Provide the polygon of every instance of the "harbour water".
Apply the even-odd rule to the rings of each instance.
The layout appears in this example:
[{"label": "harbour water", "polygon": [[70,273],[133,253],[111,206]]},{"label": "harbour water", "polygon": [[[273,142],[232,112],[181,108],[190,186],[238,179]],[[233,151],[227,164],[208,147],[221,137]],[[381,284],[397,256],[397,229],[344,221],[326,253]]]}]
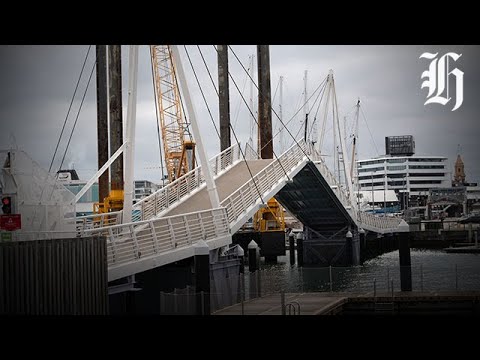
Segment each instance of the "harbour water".
[{"label": "harbour water", "polygon": [[[362,266],[345,267],[299,268],[295,265],[291,266],[289,262],[289,255],[288,250],[286,256],[278,257],[278,264],[266,264],[262,261],[260,266],[261,274],[261,290],[263,294],[282,291],[291,292],[334,291],[365,292],[376,291],[380,292],[391,291],[393,285],[394,291],[400,291],[400,271],[398,251],[387,253],[365,262]],[[412,291],[461,291],[480,290],[480,254],[449,254],[442,250],[433,250],[411,249]]]}]

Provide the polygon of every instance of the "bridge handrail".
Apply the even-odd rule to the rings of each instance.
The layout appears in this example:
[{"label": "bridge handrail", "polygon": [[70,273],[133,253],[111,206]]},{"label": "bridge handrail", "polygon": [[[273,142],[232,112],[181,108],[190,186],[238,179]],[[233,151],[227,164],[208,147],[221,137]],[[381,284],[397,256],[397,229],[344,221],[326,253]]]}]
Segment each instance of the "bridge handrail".
[{"label": "bridge handrail", "polygon": [[313,158],[320,166],[317,167],[324,178],[330,186],[342,204],[351,215],[353,220],[357,222],[357,225],[361,226],[365,225],[384,230],[397,228],[401,221],[401,218],[389,217],[378,217],[372,214],[360,211],[353,205],[346,191],[341,186],[321,158],[320,154],[314,149],[310,149]]},{"label": "bridge handrail", "polygon": [[[147,220],[155,216],[194,191],[198,189],[206,182],[200,165],[186,174],[158,190],[154,193],[142,199],[133,206],[132,221],[136,221]],[[209,160],[215,177],[223,171],[232,166],[242,159],[240,148],[240,143],[236,143],[215,156]]]},{"label": "bridge handrail", "polygon": [[101,228],[114,225],[121,223],[123,211],[118,211],[116,212],[88,215],[75,218],[75,224],[76,228],[77,236],[82,236],[83,232],[88,229],[94,229]]},{"label": "bridge handrail", "polygon": [[[107,258],[109,267],[134,261],[150,256],[155,256],[179,248],[192,245],[200,240],[206,241],[229,235],[230,231],[225,208],[217,208],[202,211],[124,224],[113,225],[103,230],[107,239]],[[98,229],[85,229],[85,236],[98,235]]]},{"label": "bridge handrail", "polygon": [[221,206],[225,207],[228,215],[228,219],[231,224],[234,221],[245,211],[259,200],[258,191],[263,197],[266,192],[274,187],[279,181],[285,177],[285,171],[288,173],[304,159],[306,151],[306,144],[302,140],[298,145],[294,144],[279,157],[272,162],[238,189],[221,202]]}]

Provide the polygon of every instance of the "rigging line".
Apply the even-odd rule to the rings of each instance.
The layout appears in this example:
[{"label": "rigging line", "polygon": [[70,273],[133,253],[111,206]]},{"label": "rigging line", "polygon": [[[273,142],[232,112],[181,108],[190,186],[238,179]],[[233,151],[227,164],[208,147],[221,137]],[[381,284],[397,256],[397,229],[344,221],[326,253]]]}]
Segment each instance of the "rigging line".
[{"label": "rigging line", "polygon": [[197,46],[198,50],[202,58],[204,64],[206,68],[209,75],[209,76],[214,88],[217,95],[219,98],[219,93],[212,77],[202,52],[198,44]]},{"label": "rigging line", "polygon": [[60,165],[59,170],[61,170],[66,154],[76,126],[83,104],[92,76],[96,66],[96,62],[94,62],[84,93],[80,104],[73,127],[71,131],[69,139],[63,156],[62,161]]},{"label": "rigging line", "polygon": [[[243,95],[240,91],[238,86],[231,73],[229,71],[228,74],[232,80],[246,106],[249,110],[257,125],[259,127],[259,123],[253,114],[246,101]],[[288,180],[291,180],[278,157],[272,147],[272,152],[274,157],[275,157],[286,176]],[[260,150],[260,151],[269,143],[273,140],[273,136],[271,141],[270,139]],[[305,155],[309,158],[307,154],[300,148]],[[214,45],[215,49],[217,48]]]},{"label": "rigging line", "polygon": [[153,47],[149,46],[150,54],[150,58],[152,66],[151,65],[152,80],[153,88],[155,99],[154,99],[156,115],[157,121],[156,120],[157,126],[157,133],[159,149],[161,167],[162,179],[162,185],[164,188],[165,184],[165,175],[163,166],[163,159],[161,147],[160,133],[160,129],[159,122],[160,122],[158,109],[157,100],[157,95],[155,83],[154,68],[153,57],[152,48]]},{"label": "rigging line", "polygon": [[68,118],[69,114],[71,110],[74,99],[81,79],[88,56],[91,48],[91,44],[88,48],[78,79],[75,88],[65,119],[63,125],[57,144],[50,164],[48,172],[50,173],[59,146]]},{"label": "rigging line", "polygon": [[[325,93],[324,88],[322,91],[321,89],[315,101],[312,106],[312,109],[315,105],[315,104],[320,96],[321,94],[321,97],[317,107],[317,110],[314,116],[314,118],[311,125],[309,135],[308,133],[308,137],[311,137],[315,123],[316,123],[317,117],[318,112]],[[324,86],[326,87],[326,82]]]},{"label": "rigging line", "polygon": [[378,149],[375,142],[375,141],[371,132],[368,124],[362,107],[360,107],[360,110],[363,116],[363,118],[364,120],[370,135],[376,151],[377,155],[378,157],[379,155]]},{"label": "rigging line", "polygon": [[[293,138],[295,143],[299,145],[297,141],[293,136],[290,131],[285,125],[278,115],[274,108],[272,106],[271,101],[268,105],[272,111],[282,124],[289,135]],[[237,60],[243,69],[245,72],[246,70],[244,66],[241,62],[236,54],[233,50],[230,45],[228,45]],[[265,98],[265,97],[260,91],[257,85],[252,78],[248,75],[255,86],[258,90],[259,91],[259,95]],[[313,96],[319,88],[318,86],[317,88],[314,92],[305,103],[302,107],[303,108],[306,104]],[[307,153],[300,147],[299,147],[310,162],[311,160]],[[273,140],[273,136],[272,139],[267,142],[268,143],[263,146],[265,147],[267,144]]]},{"label": "rigging line", "polygon": [[[310,100],[319,89],[319,88],[323,86],[323,89],[320,90],[320,92],[324,92],[327,84],[326,82],[327,78],[325,78],[320,84],[309,99],[307,100]],[[304,119],[300,122],[300,126],[294,139],[298,138],[299,135],[301,130],[303,129]],[[291,120],[295,117],[306,104],[305,102],[305,104],[301,106],[293,116],[285,125],[285,126],[289,124]],[[315,118],[318,112],[318,109],[317,112],[315,115]],[[293,144],[293,142],[292,142],[290,146],[294,145]],[[322,94],[322,98],[323,100],[323,96]],[[303,95],[303,90],[302,93]],[[300,99],[301,101],[301,96]]]},{"label": "rigging line", "polygon": [[[182,110],[184,117],[185,121],[184,125],[184,129],[188,136],[190,141],[193,142],[192,135],[189,129],[189,124],[187,120],[187,114],[184,107],[183,100],[181,95],[180,88],[178,81],[175,67],[171,51],[170,52],[170,47],[171,46],[167,45],[170,62],[172,65],[172,70],[174,75],[174,79],[178,93]],[[182,59],[178,59],[179,63]],[[182,141],[184,140],[183,138]]]},{"label": "rigging line", "polygon": [[[256,182],[254,179],[254,176],[249,166],[244,153],[240,145],[239,147],[240,151],[243,159],[249,172],[251,178],[252,178],[255,188],[256,189],[263,204],[266,204],[263,198]],[[208,72],[213,85],[216,89],[215,85],[211,76],[210,71],[206,63],[207,62],[204,62],[207,72]],[[237,143],[238,144],[239,144],[238,137],[237,139],[236,133],[232,127],[230,123],[229,125]],[[198,46],[198,49],[203,59],[203,56],[201,52],[201,50]],[[218,97],[220,96],[219,95],[218,91],[215,92],[217,92]],[[243,98],[243,94],[241,94],[242,100]],[[238,87],[236,86],[236,87],[238,91]]]},{"label": "rigging line", "polygon": [[184,48],[191,67],[197,83],[204,101],[206,105],[208,112],[210,116],[211,120],[219,139],[221,138],[218,130],[216,125],[209,107],[204,94],[203,90],[201,86],[192,62],[187,49],[186,50],[186,46],[184,44]]},{"label": "rigging line", "polygon": [[[236,109],[235,114],[234,125],[232,126],[236,127],[237,121],[239,116],[240,110],[241,101],[239,99]],[[244,85],[243,83],[242,93],[244,93],[246,84],[249,77],[245,76]],[[250,69],[251,68],[247,69],[250,70]]]},{"label": "rigging line", "polygon": [[280,81],[278,81],[277,84],[275,92],[273,97],[271,103],[274,104],[275,98],[279,87]]}]

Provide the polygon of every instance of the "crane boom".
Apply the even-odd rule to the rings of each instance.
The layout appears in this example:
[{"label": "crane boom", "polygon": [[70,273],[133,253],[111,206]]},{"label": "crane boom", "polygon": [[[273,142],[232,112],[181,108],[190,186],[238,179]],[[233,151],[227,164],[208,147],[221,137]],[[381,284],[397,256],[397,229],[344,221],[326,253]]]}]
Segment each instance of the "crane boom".
[{"label": "crane boom", "polygon": [[193,140],[186,120],[182,110],[180,95],[171,49],[169,45],[151,45],[151,59],[154,78],[155,90],[155,100],[157,103],[158,115],[161,131],[168,178],[170,182],[190,171],[195,167],[195,144]]}]

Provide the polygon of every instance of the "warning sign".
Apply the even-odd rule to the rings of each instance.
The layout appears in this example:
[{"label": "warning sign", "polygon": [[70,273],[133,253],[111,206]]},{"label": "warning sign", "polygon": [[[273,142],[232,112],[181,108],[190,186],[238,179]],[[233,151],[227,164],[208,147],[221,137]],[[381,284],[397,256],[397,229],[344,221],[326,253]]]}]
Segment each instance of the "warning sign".
[{"label": "warning sign", "polygon": [[21,229],[21,215],[19,214],[14,214],[10,215],[0,215],[0,229],[6,230],[8,231],[12,231],[16,230]]}]

